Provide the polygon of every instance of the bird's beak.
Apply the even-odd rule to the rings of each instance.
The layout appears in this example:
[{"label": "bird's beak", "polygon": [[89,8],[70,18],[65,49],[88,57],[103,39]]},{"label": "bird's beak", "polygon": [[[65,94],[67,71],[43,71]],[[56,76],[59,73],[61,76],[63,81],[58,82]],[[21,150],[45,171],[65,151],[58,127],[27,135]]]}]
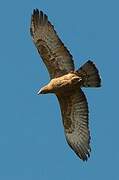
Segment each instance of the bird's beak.
[{"label": "bird's beak", "polygon": [[46,86],[42,87],[37,93],[38,95],[41,94],[46,94],[47,93],[47,89]]},{"label": "bird's beak", "polygon": [[37,93],[37,95],[42,94],[42,87]]}]

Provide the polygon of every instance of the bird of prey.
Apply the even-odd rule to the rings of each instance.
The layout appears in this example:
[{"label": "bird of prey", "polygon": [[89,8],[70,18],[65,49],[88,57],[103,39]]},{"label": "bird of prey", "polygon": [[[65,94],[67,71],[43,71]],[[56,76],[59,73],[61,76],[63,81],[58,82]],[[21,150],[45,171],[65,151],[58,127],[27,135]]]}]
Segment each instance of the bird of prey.
[{"label": "bird of prey", "polygon": [[77,70],[75,70],[73,58],[72,56],[58,36],[51,23],[48,19],[47,15],[35,8],[31,17],[31,23],[30,30],[33,41],[40,55],[48,70],[50,77],[50,82],[39,90],[38,94],[54,93],[57,97],[60,105],[63,123],[66,139],[69,145],[74,151],[83,161],[87,160],[90,155],[91,148],[90,147],[90,135],[88,119],[88,105],[87,100],[84,93],[81,88],[84,87],[101,87],[101,81],[98,70],[93,62],[89,60],[81,67]]}]

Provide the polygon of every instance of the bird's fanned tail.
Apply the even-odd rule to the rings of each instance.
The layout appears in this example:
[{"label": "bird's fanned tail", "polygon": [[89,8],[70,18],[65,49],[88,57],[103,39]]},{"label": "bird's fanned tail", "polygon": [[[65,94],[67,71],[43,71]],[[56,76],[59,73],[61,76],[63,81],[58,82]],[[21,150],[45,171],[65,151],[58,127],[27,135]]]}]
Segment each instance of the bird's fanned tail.
[{"label": "bird's fanned tail", "polygon": [[93,62],[89,60],[90,61],[88,61],[80,68],[76,71],[77,74],[82,77],[82,83],[83,81],[82,86],[83,87],[100,87],[101,85],[101,81],[98,70]]}]

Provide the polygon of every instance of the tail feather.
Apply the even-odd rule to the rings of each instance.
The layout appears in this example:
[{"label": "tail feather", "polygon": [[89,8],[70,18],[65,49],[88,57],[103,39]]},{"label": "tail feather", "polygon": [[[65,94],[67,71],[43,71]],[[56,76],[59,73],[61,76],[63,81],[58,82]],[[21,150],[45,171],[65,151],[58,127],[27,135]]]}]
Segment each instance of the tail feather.
[{"label": "tail feather", "polygon": [[89,60],[90,61],[88,61],[80,68],[75,72],[82,77],[83,82],[82,86],[85,87],[100,87],[101,85],[101,81],[98,70],[93,62]]}]

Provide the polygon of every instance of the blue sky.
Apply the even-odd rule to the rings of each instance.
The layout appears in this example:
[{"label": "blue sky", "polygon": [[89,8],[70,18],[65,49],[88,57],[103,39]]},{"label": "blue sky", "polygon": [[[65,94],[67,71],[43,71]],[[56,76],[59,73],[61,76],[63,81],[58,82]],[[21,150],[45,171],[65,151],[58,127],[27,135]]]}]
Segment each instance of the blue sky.
[{"label": "blue sky", "polygon": [[[0,22],[1,26],[0,31],[0,60],[0,80],[1,84],[0,89],[0,142],[0,180],[50,180],[59,179],[68,180],[81,179],[85,180],[89,179],[94,180],[106,179],[111,180],[118,180],[119,152],[118,129],[119,125],[118,112],[118,100],[119,84],[118,86],[119,52],[119,2],[115,0],[92,0],[88,1],[84,0],[62,0],[58,1],[52,0],[45,1],[41,0],[28,0],[20,1],[10,0],[12,1],[2,0],[0,3]],[[91,144],[92,150],[90,159],[86,163],[81,161],[68,146],[65,140],[59,108],[56,97],[52,95],[37,96],[36,91],[49,81],[48,73],[39,56],[31,39],[29,31],[30,18],[33,8],[38,8],[48,14],[49,18],[53,23],[58,34],[71,52],[75,60],[75,64],[77,68],[89,58],[95,62],[100,71],[103,87],[98,89],[84,89],[88,99],[90,111],[90,126],[92,139]]]}]

